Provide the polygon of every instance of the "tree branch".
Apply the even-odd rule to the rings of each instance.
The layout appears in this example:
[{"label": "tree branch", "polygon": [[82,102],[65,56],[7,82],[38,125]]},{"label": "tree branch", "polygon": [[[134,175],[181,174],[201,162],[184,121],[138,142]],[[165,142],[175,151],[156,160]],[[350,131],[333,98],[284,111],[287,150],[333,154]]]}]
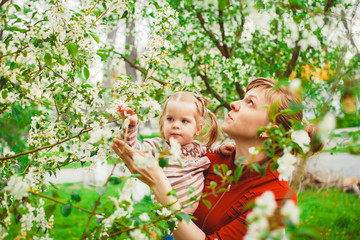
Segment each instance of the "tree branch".
[{"label": "tree branch", "polygon": [[5,3],[9,1],[10,0],[4,0],[0,2],[0,7],[2,7]]},{"label": "tree branch", "polygon": [[[92,218],[95,214],[95,212],[97,209],[100,203],[101,197],[104,195],[100,195],[95,203],[95,204],[94,208],[92,212],[90,212],[90,217],[89,215],[88,221],[86,227],[85,227],[82,235],[81,240],[85,238],[86,233],[86,229],[87,229],[90,223]],[[114,164],[114,165],[110,174],[107,179],[107,180],[104,185],[105,186],[107,186],[111,178],[114,173],[115,167],[116,169],[117,164]]]},{"label": "tree branch", "polygon": [[[63,205],[67,204],[58,200],[42,194],[31,191],[28,192],[30,193],[37,196],[44,198],[45,198],[52,201]],[[80,210],[91,214],[92,212],[88,210],[87,210],[75,205],[73,205],[71,206]],[[98,213],[99,215],[103,215],[102,213]]]},{"label": "tree branch", "polygon": [[[147,74],[147,71],[139,66],[137,65],[123,54],[115,52],[115,53],[119,55],[132,67],[136,69],[144,74]],[[151,76],[150,79],[151,79],[163,85],[168,85],[170,84],[164,81]]]},{"label": "tree branch", "polygon": [[223,106],[230,110],[231,109],[230,104],[225,101],[214,89],[210,86],[208,77],[207,76],[202,74],[198,69],[197,72],[197,73],[201,78],[204,82],[206,87],[207,92],[214,96]]},{"label": "tree branch", "polygon": [[236,82],[235,84],[236,90],[241,100],[242,99],[243,99],[245,95],[245,93],[241,86],[239,82]]},{"label": "tree branch", "polygon": [[227,57],[228,56],[227,53],[216,38],[213,32],[205,28],[205,22],[200,11],[196,15],[200,22],[201,26],[203,29],[207,34],[216,46],[223,56]]},{"label": "tree branch", "polygon": [[59,145],[63,143],[79,136],[84,133],[91,131],[94,128],[89,128],[84,130],[84,129],[77,134],[73,136],[57,142],[57,143],[52,144],[47,146],[45,146],[35,149],[29,151],[16,154],[12,156],[8,156],[6,157],[0,158],[0,160],[5,160],[15,158],[20,156],[29,154],[40,151],[45,149],[55,147],[53,146]]},{"label": "tree branch", "polygon": [[336,0],[328,0],[326,3],[325,7],[324,8],[324,12],[327,12]]},{"label": "tree branch", "polygon": [[219,23],[222,39],[223,47],[224,51],[226,54],[225,58],[231,58],[228,48],[225,42],[226,38],[224,26],[223,17],[223,11],[219,9]]},{"label": "tree branch", "polygon": [[[356,56],[360,57],[360,52],[355,43],[353,37],[353,35],[350,28],[349,28],[346,18],[344,10],[343,12],[342,10],[341,15],[343,24],[345,29],[346,29],[348,37],[350,41],[352,46],[356,49],[357,53]],[[357,7],[356,5],[355,10]]]},{"label": "tree branch", "polygon": [[243,10],[243,7],[241,3],[241,12],[240,10],[241,20],[240,25],[236,32],[235,33],[235,40],[234,44],[231,49],[231,55],[233,55],[235,50],[236,43],[241,39],[244,28],[245,21],[245,17],[242,10]]},{"label": "tree branch", "polygon": [[290,61],[284,74],[284,77],[288,78],[291,74],[294,67],[295,67],[297,59],[298,59],[300,51],[300,46],[298,44],[299,40],[298,39],[295,43],[295,46],[293,51],[291,60]]}]

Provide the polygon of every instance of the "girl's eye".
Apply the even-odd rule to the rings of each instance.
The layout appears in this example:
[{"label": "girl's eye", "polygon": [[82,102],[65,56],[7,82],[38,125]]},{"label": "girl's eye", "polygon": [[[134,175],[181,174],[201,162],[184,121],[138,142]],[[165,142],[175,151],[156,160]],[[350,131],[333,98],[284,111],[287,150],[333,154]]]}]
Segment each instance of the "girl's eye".
[{"label": "girl's eye", "polygon": [[166,119],[171,122],[173,121],[173,118],[169,117]]},{"label": "girl's eye", "polygon": [[250,105],[254,105],[254,102],[251,100],[249,100],[248,103]]},{"label": "girl's eye", "polygon": [[188,120],[182,120],[182,123],[186,124],[187,122],[188,124]]}]

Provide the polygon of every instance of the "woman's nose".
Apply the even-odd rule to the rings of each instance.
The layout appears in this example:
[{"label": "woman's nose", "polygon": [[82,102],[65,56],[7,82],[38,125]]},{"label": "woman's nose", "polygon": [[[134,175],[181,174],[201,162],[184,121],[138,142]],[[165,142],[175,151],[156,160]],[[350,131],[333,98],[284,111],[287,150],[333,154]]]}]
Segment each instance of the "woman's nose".
[{"label": "woman's nose", "polygon": [[230,105],[231,109],[235,111],[238,111],[240,108],[240,101],[234,101],[236,102],[232,102]]}]

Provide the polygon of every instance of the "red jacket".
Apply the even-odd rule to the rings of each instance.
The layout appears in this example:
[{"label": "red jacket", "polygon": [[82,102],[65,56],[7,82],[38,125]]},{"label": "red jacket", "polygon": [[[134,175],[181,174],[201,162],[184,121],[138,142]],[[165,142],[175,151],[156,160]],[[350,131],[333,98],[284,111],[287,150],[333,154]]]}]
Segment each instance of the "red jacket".
[{"label": "red jacket", "polygon": [[[233,184],[224,188],[230,187],[230,191],[218,193],[217,196],[212,195],[206,199],[212,203],[210,209],[201,201],[194,215],[197,218],[196,225],[206,233],[206,239],[216,239],[220,240],[241,239],[246,235],[247,227],[246,217],[249,212],[246,206],[263,193],[269,190],[273,192],[278,205],[284,200],[290,198],[296,202],[297,200],[296,195],[285,181],[278,180],[279,173],[277,171],[273,172],[268,167],[264,178],[257,171],[248,171],[242,174],[237,184]],[[214,173],[213,166],[215,165],[226,164],[230,170],[234,171],[236,167],[233,162],[233,156],[225,156],[218,154],[211,153],[207,155],[211,162],[210,168],[205,173],[205,183],[204,192],[211,192],[208,187],[211,181],[215,181],[218,187],[221,183],[221,178]]]}]

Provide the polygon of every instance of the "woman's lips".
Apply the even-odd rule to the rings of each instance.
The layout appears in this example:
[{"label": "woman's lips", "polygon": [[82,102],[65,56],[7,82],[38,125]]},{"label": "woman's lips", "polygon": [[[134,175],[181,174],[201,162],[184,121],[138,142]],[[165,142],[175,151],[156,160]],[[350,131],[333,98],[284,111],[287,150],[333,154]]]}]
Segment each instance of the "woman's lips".
[{"label": "woman's lips", "polygon": [[229,113],[226,118],[233,120],[233,119]]}]

